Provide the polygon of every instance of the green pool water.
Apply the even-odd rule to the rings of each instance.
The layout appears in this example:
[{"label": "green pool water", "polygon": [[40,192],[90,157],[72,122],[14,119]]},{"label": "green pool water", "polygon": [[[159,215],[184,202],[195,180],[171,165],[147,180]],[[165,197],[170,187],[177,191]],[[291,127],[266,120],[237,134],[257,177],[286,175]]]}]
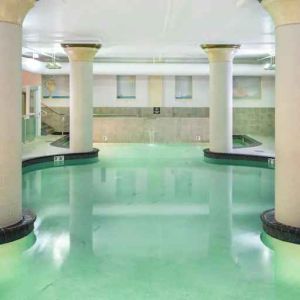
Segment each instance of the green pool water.
[{"label": "green pool water", "polygon": [[299,248],[290,244],[273,241],[270,237],[264,236],[265,243],[270,244],[273,250],[265,246],[261,239],[260,213],[274,206],[274,171],[270,169],[210,164],[204,162],[201,146],[195,145],[145,145],[123,144],[115,145],[103,144],[101,148],[99,163],[43,169],[25,173],[23,177],[23,192],[24,206],[32,208],[38,215],[34,234],[22,240],[0,247],[0,300],[42,299],[57,300],[82,299],[121,300],[125,299],[186,300],[207,299],[211,300],[256,299],[299,299],[298,289],[300,285],[299,266]]}]

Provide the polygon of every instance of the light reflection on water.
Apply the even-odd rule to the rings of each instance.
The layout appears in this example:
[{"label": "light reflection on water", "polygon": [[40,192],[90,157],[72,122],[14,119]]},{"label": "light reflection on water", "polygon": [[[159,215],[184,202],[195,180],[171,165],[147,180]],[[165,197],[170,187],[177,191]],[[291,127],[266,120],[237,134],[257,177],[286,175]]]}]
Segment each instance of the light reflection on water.
[{"label": "light reflection on water", "polygon": [[[34,245],[28,250],[7,251],[13,262],[10,275],[0,280],[1,299],[74,299],[84,297],[88,299],[270,299],[293,299],[300,283],[295,279],[297,272],[292,270],[300,261],[297,255],[299,247],[291,252],[276,246],[272,251],[260,241],[261,228],[259,213],[273,206],[274,170],[245,167],[213,165],[203,162],[202,149],[194,145],[157,145],[153,148],[146,145],[105,145],[101,146],[100,161],[95,164],[35,171],[24,175],[24,206],[33,208],[39,217],[35,233],[37,239]],[[10,260],[1,255],[0,264]]]}]

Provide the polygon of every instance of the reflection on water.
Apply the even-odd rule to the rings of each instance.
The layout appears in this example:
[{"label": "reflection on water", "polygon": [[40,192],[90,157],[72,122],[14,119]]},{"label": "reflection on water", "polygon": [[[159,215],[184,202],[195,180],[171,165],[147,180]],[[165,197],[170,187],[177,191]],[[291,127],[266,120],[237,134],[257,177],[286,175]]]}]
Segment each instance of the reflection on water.
[{"label": "reflection on water", "polygon": [[[261,228],[259,214],[264,210],[273,206],[274,170],[232,166],[210,165],[203,161],[201,148],[193,145],[158,145],[152,148],[145,145],[106,145],[101,148],[100,161],[95,164],[36,171],[24,175],[23,195],[26,206],[34,208],[38,215],[35,244],[27,249],[15,244],[17,251],[6,250],[8,245],[1,247],[0,267],[7,261],[13,270],[0,278],[0,299],[74,299],[79,298],[94,299],[280,299],[291,299],[290,285],[299,286],[293,266],[298,266],[297,248],[292,251],[270,250],[260,240]],[[15,281],[19,283],[16,289]]]},{"label": "reflection on water", "polygon": [[274,275],[276,282],[276,290],[278,299],[300,299],[300,274],[299,270],[300,266],[300,246],[293,244],[284,242],[273,238],[264,233],[262,236],[262,239],[269,248],[273,250],[273,269]]}]

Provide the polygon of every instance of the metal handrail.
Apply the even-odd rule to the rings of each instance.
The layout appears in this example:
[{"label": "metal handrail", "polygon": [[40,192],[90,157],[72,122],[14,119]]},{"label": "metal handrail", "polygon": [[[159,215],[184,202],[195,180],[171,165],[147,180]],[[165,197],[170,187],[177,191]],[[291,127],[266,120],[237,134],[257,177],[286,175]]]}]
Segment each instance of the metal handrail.
[{"label": "metal handrail", "polygon": [[47,109],[56,114],[57,115],[61,116],[65,116],[65,114],[61,113],[59,113],[50,107],[46,105],[43,103],[42,102],[42,107]]},{"label": "metal handrail", "polygon": [[[48,106],[43,103],[42,102],[42,107],[43,109],[44,107],[44,111],[42,108],[42,113],[45,115],[43,116],[47,116],[50,112],[59,117],[61,122],[61,135],[64,135],[65,126],[66,114],[60,113],[57,112]],[[50,111],[47,111],[48,110]]]},{"label": "metal handrail", "polygon": [[138,117],[138,114],[93,114],[94,117]]},{"label": "metal handrail", "polygon": [[22,115],[22,118],[25,119],[28,117],[32,117],[33,116],[37,117],[40,115],[37,113],[30,113]]}]

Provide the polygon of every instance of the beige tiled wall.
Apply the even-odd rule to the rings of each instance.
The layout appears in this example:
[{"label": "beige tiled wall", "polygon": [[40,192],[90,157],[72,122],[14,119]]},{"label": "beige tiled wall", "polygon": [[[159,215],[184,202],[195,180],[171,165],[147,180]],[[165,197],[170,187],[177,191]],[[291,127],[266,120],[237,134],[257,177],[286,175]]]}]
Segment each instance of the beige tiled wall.
[{"label": "beige tiled wall", "polygon": [[[206,142],[209,140],[209,108],[161,108],[161,115],[153,115],[153,108],[110,108],[94,107],[94,140],[97,142],[109,141],[107,142],[148,142],[152,138],[150,134],[154,135],[155,142],[167,143],[186,142],[195,142],[199,140]],[[275,108],[234,108],[233,117],[234,115],[234,134],[241,134],[270,136],[274,136],[274,120]],[[62,107],[56,107],[55,110],[60,113],[69,114],[68,108]]]},{"label": "beige tiled wall", "polygon": [[233,114],[234,126],[234,134],[250,134],[266,136],[274,136],[275,132],[275,108],[234,108]]},{"label": "beige tiled wall", "polygon": [[142,117],[138,118],[134,117],[103,117],[99,118],[94,118],[94,142],[115,142],[124,143],[128,142],[137,143],[173,143],[184,142],[188,143],[200,141],[204,142],[208,141],[208,131],[209,122],[208,118],[185,118],[167,117],[149,118]]}]

